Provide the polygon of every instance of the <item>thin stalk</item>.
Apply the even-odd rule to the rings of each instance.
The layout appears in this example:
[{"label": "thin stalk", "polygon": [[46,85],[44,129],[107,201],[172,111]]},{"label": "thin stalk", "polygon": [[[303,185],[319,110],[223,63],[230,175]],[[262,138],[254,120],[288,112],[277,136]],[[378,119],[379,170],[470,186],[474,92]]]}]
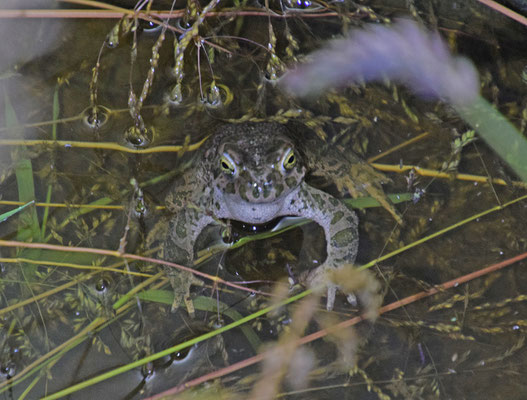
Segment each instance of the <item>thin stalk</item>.
[{"label": "thin stalk", "polygon": [[449,226],[423,238],[413,242],[396,250],[378,258],[358,268],[361,270],[369,268],[380,262],[390,258],[403,252],[444,234],[459,227],[484,216],[503,209],[521,201],[527,199],[527,195],[524,195],[501,205],[496,206],[474,215]]},{"label": "thin stalk", "polygon": [[112,142],[90,142],[80,141],[58,140],[30,140],[4,139],[0,140],[0,146],[44,146],[42,145],[62,147],[66,149],[75,148],[79,148],[98,149],[119,151],[127,153],[138,154],[147,154],[165,152],[179,152],[184,149],[188,151],[193,151],[199,148],[205,141],[208,137],[208,136],[196,143],[186,146],[173,145],[157,146],[143,149],[139,149],[128,147]]},{"label": "thin stalk", "polygon": [[[97,317],[77,334],[56,347],[33,362],[26,367],[9,380],[0,383],[0,394],[8,388],[20,383],[24,380],[28,378],[39,370],[57,359],[56,357],[60,357],[66,352],[70,350],[91,336],[92,333],[98,329],[102,329],[108,322],[108,317]],[[114,303],[115,315],[116,317],[122,314],[133,306],[135,302],[129,302],[116,309]],[[136,287],[130,293],[134,293],[161,277],[161,272]],[[164,281],[153,287],[155,288],[166,283]]]},{"label": "thin stalk", "polygon": [[115,376],[153,361],[189,347],[197,343],[204,341],[255,319],[266,314],[271,311],[300,299],[306,296],[312,292],[310,289],[299,294],[258,311],[239,320],[215,330],[202,335],[144,358],[89,379],[48,396],[41,399],[44,400],[50,400],[57,399],[72,393]]},{"label": "thin stalk", "polygon": [[385,172],[389,172],[404,173],[413,170],[417,175],[436,178],[451,179],[484,183],[489,183],[505,186],[513,186],[527,188],[527,183],[520,181],[514,181],[511,183],[499,178],[490,178],[487,176],[469,174],[453,172],[446,172],[424,168],[414,165],[400,165],[386,164],[372,163],[371,165],[378,170]]},{"label": "thin stalk", "polygon": [[[527,252],[502,262],[494,264],[470,274],[462,276],[429,289],[415,294],[381,307],[379,311],[380,315],[397,309],[415,302],[422,299],[444,291],[501,269],[523,260],[527,258]],[[273,352],[269,351],[265,352],[200,377],[186,382],[173,388],[153,396],[143,399],[146,400],[156,400],[179,393],[208,381],[216,379],[263,361],[268,356],[275,353],[273,348]],[[366,318],[364,315],[360,315],[303,337],[299,340],[299,344],[306,344],[318,339],[325,337],[329,334],[357,324]]]},{"label": "thin stalk", "polygon": [[128,253],[120,253],[119,251],[81,247],[72,247],[48,244],[46,243],[31,243],[16,241],[4,240],[0,240],[0,246],[55,250],[57,251],[77,253],[89,253],[115,257],[148,262],[161,265],[164,265],[192,273],[212,281],[213,283],[226,285],[247,292],[268,295],[269,294],[226,281],[216,276],[210,275],[194,269],[194,268],[184,266],[174,263],[149,257],[146,257]]},{"label": "thin stalk", "polygon": [[527,18],[498,3],[492,0],[477,0],[481,3],[512,19],[526,26],[527,26]]}]

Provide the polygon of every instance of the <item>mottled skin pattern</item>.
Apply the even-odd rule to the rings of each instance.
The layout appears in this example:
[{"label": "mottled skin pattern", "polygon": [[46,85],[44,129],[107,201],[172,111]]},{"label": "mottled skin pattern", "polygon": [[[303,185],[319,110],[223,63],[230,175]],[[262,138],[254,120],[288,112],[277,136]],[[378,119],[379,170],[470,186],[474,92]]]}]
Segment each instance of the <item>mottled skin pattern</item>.
[{"label": "mottled skin pattern", "polygon": [[[324,229],[327,245],[327,258],[324,263],[304,277],[305,284],[315,286],[324,284],[328,287],[327,308],[332,309],[338,285],[326,282],[325,272],[340,265],[354,263],[358,247],[358,220],[356,214],[334,197],[307,184],[303,179],[308,171],[336,181],[343,172],[350,172],[349,163],[346,171],[342,167],[342,160],[335,156],[336,152],[328,147],[320,140],[301,137],[277,122],[235,124],[223,126],[205,143],[196,168],[188,171],[176,185],[167,199],[167,205],[174,215],[169,224],[164,246],[164,258],[185,265],[191,265],[194,257],[193,245],[204,227],[220,219],[230,219],[256,224],[264,223],[281,216],[299,216],[313,220]],[[189,309],[189,287],[198,281],[191,281],[189,274],[170,269],[170,275],[175,294],[174,307],[178,307],[184,300]],[[370,181],[378,181],[380,175],[373,172],[369,175]],[[354,160],[367,169],[371,167]],[[359,186],[353,190],[362,190]],[[345,183],[339,187],[349,186]]]}]

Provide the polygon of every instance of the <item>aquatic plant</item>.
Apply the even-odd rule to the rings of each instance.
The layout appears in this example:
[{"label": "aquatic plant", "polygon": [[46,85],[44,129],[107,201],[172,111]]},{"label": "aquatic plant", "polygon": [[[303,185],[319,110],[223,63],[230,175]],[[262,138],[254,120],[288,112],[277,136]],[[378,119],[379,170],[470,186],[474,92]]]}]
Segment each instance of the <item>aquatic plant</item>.
[{"label": "aquatic plant", "polygon": [[[141,0],[134,10],[83,0],[73,2],[102,8],[66,10],[60,15],[116,18],[107,24],[98,20],[99,40],[72,68],[58,69],[58,82],[31,72],[31,63],[22,73],[42,100],[38,108],[18,114],[30,116],[31,123],[16,122],[10,107],[0,108],[12,121],[1,129],[2,167],[24,146],[19,170],[13,162],[0,176],[2,207],[23,206],[25,197],[35,201],[1,224],[0,303],[0,393],[12,393],[20,398],[82,396],[92,383],[101,394],[118,374],[143,373],[148,381],[151,363],[175,353],[184,358],[190,348],[224,334],[230,365],[181,384],[166,393],[204,399],[266,397],[325,398],[329,395],[357,398],[439,398],[472,392],[474,386],[502,392],[518,385],[517,374],[525,368],[524,332],[527,297],[522,286],[523,269],[511,266],[526,257],[522,182],[512,182],[496,161],[444,104],[420,102],[396,86],[364,85],[339,92],[327,91],[315,102],[303,102],[284,95],[275,85],[286,67],[325,40],[348,29],[350,21],[367,29],[353,28],[369,40],[370,28],[363,21],[374,22],[385,40],[403,40],[412,29],[399,27],[391,38],[388,18],[355,2],[262,1],[257,9],[245,3],[210,2],[211,13],[205,13],[194,0],[177,10],[152,10],[159,2]],[[211,332],[153,349],[151,330],[172,323],[179,316],[168,312],[174,296],[159,269],[168,262],[152,257],[148,249],[133,246],[166,211],[158,190],[177,174],[203,138],[187,134],[196,122],[209,117],[239,120],[271,119],[283,123],[298,121],[313,129],[332,146],[350,148],[377,163],[372,166],[390,173],[395,191],[391,198],[405,214],[403,227],[376,211],[360,212],[365,265],[346,267],[330,278],[348,284],[371,319],[379,315],[374,325],[368,325],[354,306],[340,304],[332,314],[324,310],[316,292],[286,293],[296,274],[289,272],[291,282],[277,285],[282,292],[278,299],[268,297],[269,271],[263,268],[263,282],[241,281],[238,275],[214,275],[232,264],[232,252],[210,263],[211,257],[226,248],[241,250],[243,267],[260,257],[247,248],[263,239],[273,244],[267,258],[286,253],[289,267],[296,268],[288,235],[293,226],[244,238],[229,246],[221,240],[202,250],[196,262],[209,261],[212,276],[194,269],[206,282],[193,299],[197,315],[212,326]],[[395,77],[430,98],[456,102],[458,88],[436,89],[435,85],[448,85],[448,77],[434,77],[439,65],[430,65],[416,83],[401,68],[421,68],[400,59],[390,68]],[[109,361],[91,375],[66,382],[60,379],[61,368],[79,369],[83,366],[67,362],[82,345]],[[438,36],[420,28],[412,43],[438,48],[447,70],[464,76],[469,72],[464,60],[453,61]],[[126,135],[126,127],[143,125],[158,130],[148,143]],[[380,298],[364,288],[377,288],[381,281],[387,303],[378,310]],[[377,205],[362,198],[348,202],[356,209]],[[485,378],[497,370],[505,371],[498,384]],[[47,17],[58,10],[31,10],[31,16]],[[413,59],[424,63],[433,51],[425,49]],[[510,107],[520,117],[522,102],[515,98]],[[389,81],[376,65],[368,64],[381,81]],[[65,46],[90,46],[74,36]],[[110,370],[121,352],[131,358]],[[391,43],[401,51],[411,51],[412,44]],[[62,49],[51,64],[58,65],[62,55],[74,55]],[[214,100],[217,87],[224,96],[218,106]],[[106,342],[109,330],[118,340],[113,345]],[[129,394],[136,388],[122,386],[123,397]],[[510,264],[510,273],[494,273]],[[262,373],[247,367],[261,363]],[[12,240],[25,230],[24,241]],[[13,134],[24,129],[26,140]]]}]

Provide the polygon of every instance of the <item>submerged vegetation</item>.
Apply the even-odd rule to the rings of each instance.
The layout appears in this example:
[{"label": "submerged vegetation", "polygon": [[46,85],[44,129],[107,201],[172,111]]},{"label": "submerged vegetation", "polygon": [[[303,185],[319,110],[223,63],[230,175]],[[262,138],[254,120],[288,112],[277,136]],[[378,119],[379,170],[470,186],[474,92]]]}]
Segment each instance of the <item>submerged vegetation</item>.
[{"label": "submerged vegetation", "polygon": [[[188,1],[186,5],[159,0],[99,2],[70,0],[51,10],[1,10],[0,17],[40,15],[49,26],[58,21],[48,17],[91,17],[63,26],[61,43],[31,62],[14,59],[0,75],[0,229],[0,391],[2,398],[158,398],[162,397],[250,399],[339,397],[369,399],[472,398],[476,397],[522,399],[527,395],[527,386],[516,378],[525,368],[525,330],[527,326],[527,278],[522,260],[527,259],[524,148],[489,137],[500,131],[523,138],[527,124],[526,85],[520,78],[525,65],[525,33],[520,25],[476,3],[454,14],[445,3],[361,1],[264,1],[260,2]],[[371,198],[346,199],[360,216],[360,244],[357,266],[348,266],[329,277],[357,297],[350,305],[341,294],[332,313],[325,310],[321,292],[300,287],[295,276],[324,258],[324,235],[308,220],[287,220],[253,233],[254,227],[227,221],[204,232],[197,241],[195,266],[179,266],[155,257],[157,242],[146,237],[167,235],[157,222],[172,218],[163,200],[175,177],[194,165],[196,151],[219,123],[263,120],[303,124],[341,152],[354,152],[388,175],[385,189],[404,218],[400,225]],[[477,115],[458,99],[477,96],[477,83],[464,86],[465,80],[452,77],[446,45],[434,43],[441,53],[420,83],[430,85],[435,74],[440,82],[461,82],[438,96],[452,103],[417,98],[396,83],[417,73],[406,71],[410,58],[401,59],[395,76],[384,69],[374,77],[383,83],[365,83],[368,77],[353,76],[355,86],[320,90],[317,99],[296,99],[281,89],[282,76],[334,37],[362,31],[368,23],[378,24],[362,37],[364,49],[371,50],[368,34],[381,31],[387,43],[397,35],[390,28],[394,15],[402,13],[447,37],[449,47],[472,59],[479,73],[481,94],[473,104],[484,111]],[[203,281],[192,288],[193,317],[181,309],[171,314],[173,294],[162,266],[190,270]],[[309,84],[336,72],[331,68],[296,81],[301,90],[309,91]],[[340,195],[342,191],[313,176],[313,184]],[[429,44],[439,37],[422,35],[420,44],[433,54]],[[388,63],[392,46],[375,48]],[[36,40],[45,33],[21,25]],[[320,50],[327,62],[334,56]],[[491,147],[477,138],[480,133]]]}]

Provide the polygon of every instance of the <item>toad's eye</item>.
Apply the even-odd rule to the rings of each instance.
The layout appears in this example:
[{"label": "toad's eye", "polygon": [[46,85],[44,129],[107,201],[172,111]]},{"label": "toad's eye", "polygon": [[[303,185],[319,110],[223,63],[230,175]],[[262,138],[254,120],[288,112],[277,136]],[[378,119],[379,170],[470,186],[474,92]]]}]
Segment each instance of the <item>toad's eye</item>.
[{"label": "toad's eye", "polygon": [[229,175],[234,175],[236,172],[236,167],[234,162],[230,156],[228,154],[224,153],[221,158],[220,161],[220,165],[223,172]]},{"label": "toad's eye", "polygon": [[289,170],[291,169],[295,166],[297,159],[293,149],[289,149],[283,159],[282,165],[285,170]]}]

